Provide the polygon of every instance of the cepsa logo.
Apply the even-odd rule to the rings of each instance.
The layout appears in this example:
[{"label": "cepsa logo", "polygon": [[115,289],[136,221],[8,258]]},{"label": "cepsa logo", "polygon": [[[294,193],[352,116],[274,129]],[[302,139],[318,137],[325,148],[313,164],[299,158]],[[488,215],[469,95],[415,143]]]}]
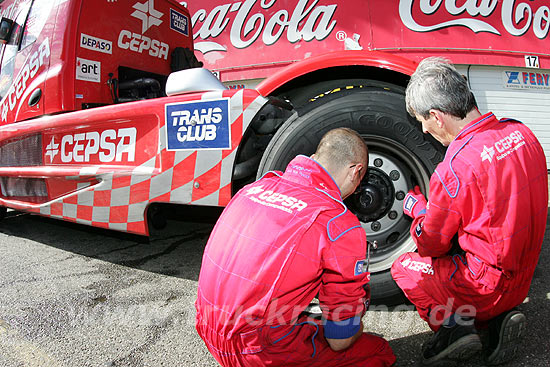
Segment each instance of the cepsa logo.
[{"label": "cepsa logo", "polygon": [[162,25],[162,18],[164,14],[156,9],[155,8],[154,0],[150,0],[143,3],[138,2],[133,5],[134,10],[130,15],[135,18],[139,19],[141,22],[141,34],[136,33],[128,30],[123,30],[119,33],[118,42],[117,44],[119,48],[139,53],[147,52],[150,56],[160,58],[167,59],[169,50],[169,45],[161,41],[154,39],[152,39],[144,35],[151,27]]},{"label": "cepsa logo", "polygon": [[93,131],[64,135],[60,137],[56,136],[46,137],[45,142],[46,146],[44,150],[45,162],[50,164],[71,163],[100,163],[123,162],[131,162],[135,161],[136,142],[137,130],[134,126],[129,128],[111,129],[100,131]]},{"label": "cepsa logo", "polygon": [[291,214],[295,211],[299,212],[306,208],[308,204],[300,199],[270,190],[265,190],[262,185],[260,186],[254,186],[246,190],[245,195],[252,201],[258,204],[280,210]]},{"label": "cepsa logo", "polygon": [[488,147],[484,145],[484,147],[480,155],[482,161],[488,160],[490,164],[495,154],[495,149],[498,154],[496,158],[500,160],[505,158],[526,144],[525,138],[518,129],[507,136],[496,142],[494,146]]},{"label": "cepsa logo", "polygon": [[196,102],[178,103],[166,105],[166,123],[167,145],[168,150],[209,149],[230,149],[229,99]]},{"label": "cepsa logo", "polygon": [[8,112],[13,111],[20,101],[22,96],[26,95],[27,86],[32,82],[39,71],[48,64],[50,53],[49,40],[47,37],[38,48],[26,61],[18,75],[2,100],[1,104],[2,112],[1,111],[3,121],[7,120]]}]

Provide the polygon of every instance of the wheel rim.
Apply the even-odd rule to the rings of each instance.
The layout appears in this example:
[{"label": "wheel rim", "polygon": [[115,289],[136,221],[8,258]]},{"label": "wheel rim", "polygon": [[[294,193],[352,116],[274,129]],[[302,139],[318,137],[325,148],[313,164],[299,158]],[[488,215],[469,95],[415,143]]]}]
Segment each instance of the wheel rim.
[{"label": "wheel rim", "polygon": [[371,252],[369,271],[373,273],[388,270],[398,256],[405,252],[414,251],[416,246],[409,233],[412,220],[403,213],[403,199],[410,188],[418,184],[425,193],[428,186],[430,175],[416,156],[407,148],[394,140],[382,136],[362,135],[369,148],[369,168],[367,173],[355,193],[346,199],[345,203],[352,212],[358,216],[370,242],[378,241],[378,248]]}]

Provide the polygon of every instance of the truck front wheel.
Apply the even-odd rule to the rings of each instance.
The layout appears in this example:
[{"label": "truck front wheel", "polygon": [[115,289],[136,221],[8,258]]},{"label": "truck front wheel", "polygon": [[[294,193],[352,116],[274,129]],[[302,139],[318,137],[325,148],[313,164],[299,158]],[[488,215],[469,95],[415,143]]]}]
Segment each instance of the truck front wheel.
[{"label": "truck front wheel", "polygon": [[392,85],[382,86],[378,82],[374,87],[356,86],[345,88],[316,99],[304,107],[303,112],[298,118],[286,121],[271,140],[260,162],[258,177],[270,170],[284,170],[287,164],[298,154],[310,155],[314,153],[317,145],[323,135],[335,127],[351,127],[364,138],[369,150],[369,168],[357,191],[344,202],[359,219],[367,234],[367,240],[378,242],[378,247],[371,255],[370,273],[373,303],[397,304],[403,300],[401,292],[391,277],[390,269],[393,262],[400,254],[417,249],[409,233],[411,219],[403,214],[403,200],[407,191],[415,185],[419,185],[423,192],[427,193],[430,175],[443,157],[444,148],[430,137],[422,133],[419,124],[409,117],[405,109],[403,89]]}]

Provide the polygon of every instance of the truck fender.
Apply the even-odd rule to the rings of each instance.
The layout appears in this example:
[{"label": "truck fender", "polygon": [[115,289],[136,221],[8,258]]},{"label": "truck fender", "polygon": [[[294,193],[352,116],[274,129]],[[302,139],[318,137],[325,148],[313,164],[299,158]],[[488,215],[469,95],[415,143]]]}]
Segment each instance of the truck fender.
[{"label": "truck fender", "polygon": [[268,96],[276,90],[290,81],[296,78],[312,72],[333,67],[360,66],[366,66],[377,67],[386,69],[408,75],[411,75],[416,69],[417,63],[402,57],[378,51],[355,51],[349,50],[333,52],[313,57],[297,62],[267,78],[263,82],[258,85],[257,90],[262,96]]}]

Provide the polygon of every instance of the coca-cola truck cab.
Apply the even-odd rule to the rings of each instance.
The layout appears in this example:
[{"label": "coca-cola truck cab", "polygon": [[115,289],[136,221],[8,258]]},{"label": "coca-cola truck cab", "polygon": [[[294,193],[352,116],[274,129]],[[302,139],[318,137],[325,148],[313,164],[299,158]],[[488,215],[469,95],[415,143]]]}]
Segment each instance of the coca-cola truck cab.
[{"label": "coca-cola truck cab", "polygon": [[203,68],[194,55],[190,15],[185,7],[173,0],[127,0],[107,1],[85,0],[0,0],[0,40],[3,44],[0,55],[0,214],[4,215],[9,208],[80,223],[148,236],[149,224],[162,225],[164,220],[159,210],[160,204],[193,204],[207,206],[225,206],[236,188],[236,177],[250,181],[257,173],[250,163],[238,164],[235,158],[257,153],[253,139],[243,139],[251,128],[272,130],[276,120],[290,115],[288,103],[262,97],[256,90],[229,90],[209,71]]},{"label": "coca-cola truck cab", "polygon": [[52,1],[4,0],[0,5],[3,19],[0,38],[4,45],[2,50],[0,70],[1,124],[26,120],[42,115],[73,111],[141,99],[163,96],[167,77],[171,72],[198,65],[193,65],[193,45],[188,13],[186,9],[174,1],[100,1],[86,0]]}]

